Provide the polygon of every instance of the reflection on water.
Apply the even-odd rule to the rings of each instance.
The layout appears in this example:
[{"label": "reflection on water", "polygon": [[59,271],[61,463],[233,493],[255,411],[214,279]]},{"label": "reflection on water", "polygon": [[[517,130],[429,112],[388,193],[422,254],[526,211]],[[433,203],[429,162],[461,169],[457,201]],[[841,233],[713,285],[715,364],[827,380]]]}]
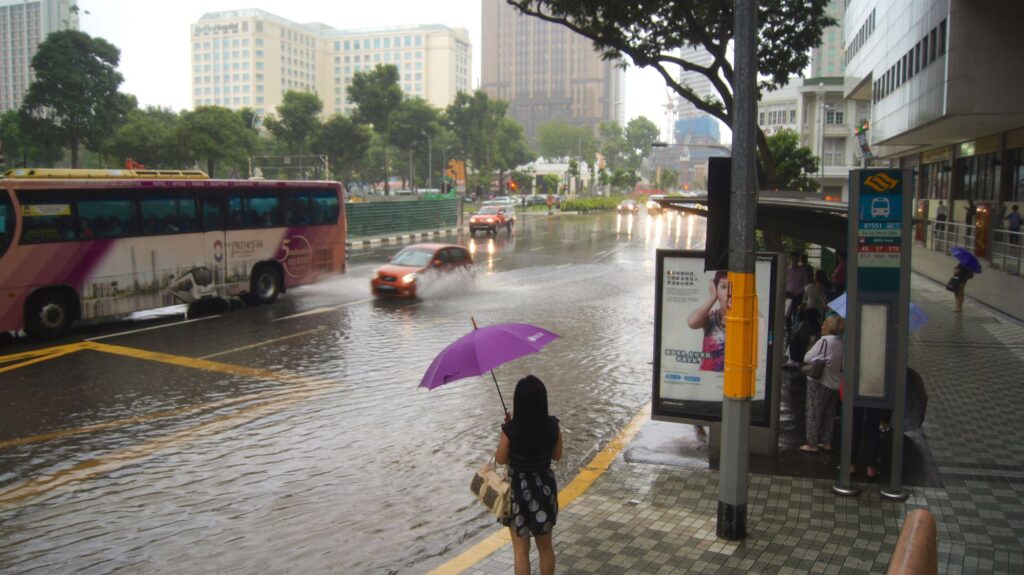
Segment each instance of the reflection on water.
[{"label": "reflection on water", "polygon": [[[650,398],[653,337],[653,246],[678,246],[647,217],[643,242],[619,237],[618,223],[610,214],[531,223],[511,247],[506,239],[476,242],[477,277],[447,276],[425,284],[420,301],[341,305],[367,298],[370,265],[352,268],[345,277],[290,292],[279,305],[245,309],[214,320],[138,334],[117,344],[191,357],[217,353],[218,362],[304,377],[263,379],[91,352],[70,355],[33,370],[4,373],[5,402],[0,407],[0,440],[189,407],[208,408],[129,423],[109,429],[0,450],[0,498],[27,478],[56,476],[78,463],[127,457],[118,470],[40,496],[0,505],[0,567],[17,573],[151,571],[199,572],[424,572],[466,542],[498,527],[467,490],[473,472],[495,448],[503,412],[491,375],[467,378],[430,391],[416,387],[434,355],[471,329],[470,316],[481,326],[505,322],[535,323],[563,336],[539,353],[515,360],[493,371],[510,408],[516,380],[531,372],[547,383],[551,412],[562,420],[566,459],[554,467],[563,488]],[[278,322],[271,321],[300,311],[333,306],[332,311]],[[616,250],[615,259],[594,256]]]}]

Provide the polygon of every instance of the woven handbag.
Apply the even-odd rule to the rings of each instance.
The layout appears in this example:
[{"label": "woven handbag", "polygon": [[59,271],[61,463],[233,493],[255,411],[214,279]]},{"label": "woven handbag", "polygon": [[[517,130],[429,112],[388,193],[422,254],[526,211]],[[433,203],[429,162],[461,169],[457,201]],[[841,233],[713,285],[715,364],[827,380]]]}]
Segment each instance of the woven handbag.
[{"label": "woven handbag", "polygon": [[821,357],[814,359],[811,363],[801,366],[802,373],[809,378],[817,380],[821,380],[822,379],[827,362],[826,353],[827,355],[828,343],[825,339]]},{"label": "woven handbag", "polygon": [[511,487],[508,477],[508,469],[507,465],[503,474],[498,472],[495,460],[493,456],[475,472],[469,489],[483,505],[500,520],[511,516]]}]

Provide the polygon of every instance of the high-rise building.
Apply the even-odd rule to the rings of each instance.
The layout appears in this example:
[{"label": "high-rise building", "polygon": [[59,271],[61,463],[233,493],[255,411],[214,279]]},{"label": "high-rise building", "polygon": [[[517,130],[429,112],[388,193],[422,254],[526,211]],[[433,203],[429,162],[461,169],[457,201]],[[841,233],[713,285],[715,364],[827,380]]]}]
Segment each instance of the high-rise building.
[{"label": "high-rise building", "polygon": [[508,114],[522,125],[528,139],[533,140],[540,126],[555,120],[560,120],[573,125],[595,126],[606,121],[622,122],[624,118],[624,74],[616,62],[603,60],[591,41],[563,26],[520,14],[503,0],[482,0],[482,57],[481,88],[491,97],[509,102]]},{"label": "high-rise building", "polygon": [[287,91],[316,92],[324,103],[324,115],[348,112],[347,89],[355,72],[368,71],[381,64],[393,64],[399,68],[399,84],[407,95],[421,97],[441,109],[452,102],[458,92],[471,90],[472,55],[468,31],[437,25],[383,28],[372,30],[339,30],[322,23],[300,24],[258,9],[245,9],[204,14],[192,28],[192,106],[217,105],[232,109],[253,108],[259,116],[272,113]]},{"label": "high-rise building", "polygon": [[837,21],[837,25],[826,28],[822,31],[822,43],[811,50],[811,62],[810,77],[820,78],[825,77],[841,77],[844,73],[844,55],[845,49],[843,37],[844,5],[849,3],[842,0],[831,0],[826,7],[826,14]]},{"label": "high-rise building", "polygon": [[0,113],[20,107],[23,98],[35,76],[31,66],[37,47],[50,33],[62,30],[79,28],[77,0],[0,0]]},{"label": "high-rise building", "polygon": [[[717,96],[709,78],[700,72],[681,70],[679,74],[678,80],[681,85],[688,87],[701,99],[711,96]],[[714,60],[713,54],[702,48],[687,47],[681,50],[679,57],[683,60],[703,66],[710,66]],[[707,114],[697,109],[693,103],[677,95],[675,110],[675,120],[682,120],[701,116]]]}]

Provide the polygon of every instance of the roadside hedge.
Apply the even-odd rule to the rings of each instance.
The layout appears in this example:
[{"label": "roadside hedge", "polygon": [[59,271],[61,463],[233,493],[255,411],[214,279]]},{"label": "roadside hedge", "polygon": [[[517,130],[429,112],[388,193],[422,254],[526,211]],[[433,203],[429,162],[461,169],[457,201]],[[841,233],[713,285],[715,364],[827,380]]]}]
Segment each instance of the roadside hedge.
[{"label": "roadside hedge", "polygon": [[615,210],[620,202],[628,198],[625,196],[611,196],[609,197],[579,198],[570,200],[566,200],[561,203],[561,210],[566,211],[587,212],[592,211]]}]

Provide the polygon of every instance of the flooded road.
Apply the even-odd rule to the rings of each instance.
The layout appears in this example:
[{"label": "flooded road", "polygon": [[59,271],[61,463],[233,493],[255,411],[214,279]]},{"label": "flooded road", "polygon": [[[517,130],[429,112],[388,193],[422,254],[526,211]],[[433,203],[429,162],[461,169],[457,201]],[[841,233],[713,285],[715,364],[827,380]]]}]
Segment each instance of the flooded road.
[{"label": "flooded road", "polygon": [[562,422],[566,457],[554,467],[562,487],[650,400],[653,341],[655,249],[703,247],[704,219],[685,216],[635,217],[604,215],[523,216],[512,235],[449,238],[473,249],[478,271],[477,279],[447,278],[428,287],[419,303],[379,302],[368,297],[371,270],[398,249],[394,246],[352,251],[346,276],[289,292],[275,305],[233,311],[189,322],[120,324],[76,333],[77,338],[50,347],[14,345],[0,351],[0,573],[238,572],[357,573],[422,573],[440,564],[465,542],[498,526],[467,490],[473,472],[495,448],[503,412],[491,377],[472,377],[427,392],[416,386],[435,354],[473,327],[506,322],[530,322],[562,335],[541,352],[501,366],[494,371],[509,408],[516,380],[531,372],[547,383],[550,409]]}]

